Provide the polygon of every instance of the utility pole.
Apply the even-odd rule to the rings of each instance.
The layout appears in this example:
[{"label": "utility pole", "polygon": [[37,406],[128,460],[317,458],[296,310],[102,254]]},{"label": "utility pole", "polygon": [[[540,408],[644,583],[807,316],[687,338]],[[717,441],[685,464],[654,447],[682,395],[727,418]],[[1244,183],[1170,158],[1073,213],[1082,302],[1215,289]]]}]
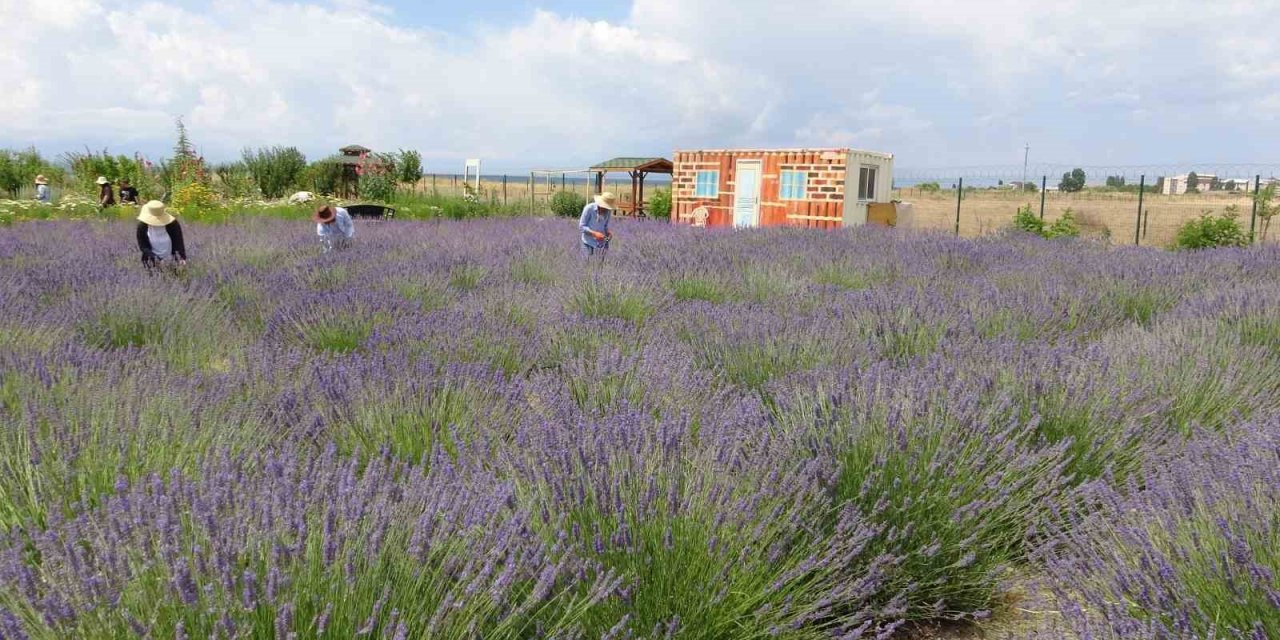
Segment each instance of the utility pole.
[{"label": "utility pole", "polygon": [[1029,152],[1029,143],[1025,145],[1024,154],[1024,168],[1022,176],[1021,186],[1022,190],[1026,188],[1027,171],[1028,166]]}]

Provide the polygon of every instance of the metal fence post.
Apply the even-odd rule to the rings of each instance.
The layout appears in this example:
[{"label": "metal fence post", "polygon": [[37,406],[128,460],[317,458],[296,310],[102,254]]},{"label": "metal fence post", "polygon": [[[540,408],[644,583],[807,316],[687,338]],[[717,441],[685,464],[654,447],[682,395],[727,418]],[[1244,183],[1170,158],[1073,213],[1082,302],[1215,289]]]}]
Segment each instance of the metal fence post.
[{"label": "metal fence post", "polygon": [[1135,223],[1135,245],[1140,245],[1140,236],[1142,229],[1143,204],[1145,191],[1145,173],[1140,177],[1138,210],[1138,216]]},{"label": "metal fence post", "polygon": [[963,177],[958,180],[956,213],[955,228],[955,235],[959,236],[960,230],[960,224],[961,202],[963,194]]},{"label": "metal fence post", "polygon": [[433,194],[434,196],[436,193],[436,176],[433,172],[433,174],[431,174],[431,182]]},{"label": "metal fence post", "polygon": [[508,178],[506,174],[503,174],[502,184],[503,194],[503,203],[505,207],[508,203],[508,192],[507,188]]},{"label": "metal fence post", "polygon": [[1043,220],[1045,212],[1045,201],[1047,186],[1047,175],[1042,177],[1040,209],[1040,219]]},{"label": "metal fence post", "polygon": [[1260,174],[1257,174],[1255,178],[1255,188],[1253,194],[1253,199],[1250,226],[1250,241],[1254,242],[1258,204],[1258,195],[1260,191]]}]

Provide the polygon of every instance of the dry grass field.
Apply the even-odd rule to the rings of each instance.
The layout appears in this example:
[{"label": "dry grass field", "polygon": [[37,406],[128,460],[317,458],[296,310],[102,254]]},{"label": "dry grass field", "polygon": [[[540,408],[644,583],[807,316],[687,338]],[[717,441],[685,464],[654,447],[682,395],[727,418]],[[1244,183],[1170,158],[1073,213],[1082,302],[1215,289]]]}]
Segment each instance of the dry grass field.
[{"label": "dry grass field", "polygon": [[[1051,223],[1069,209],[1073,211],[1084,235],[1095,238],[1109,236],[1115,244],[1133,244],[1139,203],[1137,193],[1112,193],[1088,191],[1074,194],[1050,192],[1045,195],[1044,217]],[[1231,205],[1239,207],[1241,225],[1248,227],[1251,207],[1251,196],[1241,193],[1212,193],[1177,196],[1146,194],[1143,199],[1143,208],[1148,216],[1141,238],[1141,245],[1164,247],[1172,245],[1179,226],[1209,210],[1220,215]],[[1009,226],[1018,208],[1029,204],[1037,214],[1040,209],[1040,194],[987,190],[979,190],[966,194],[961,204],[960,233],[967,238],[995,233]],[[916,189],[898,189],[892,197],[915,205],[917,227],[923,229],[950,231],[954,229],[956,216],[956,194],[953,189],[929,194]],[[481,197],[498,202],[528,202],[530,198],[529,175],[512,175],[506,182],[487,176],[481,181]],[[465,193],[460,176],[440,175],[425,177],[417,186],[418,191],[460,196]],[[549,183],[540,177],[535,188],[537,201],[542,204],[561,185],[557,178]],[[612,177],[606,181],[606,190],[614,191],[625,201],[630,201],[629,181]],[[587,196],[590,185],[568,181],[564,188]],[[667,184],[648,185],[646,195]]]},{"label": "dry grass field", "polygon": [[[1072,194],[1048,192],[1046,196],[1044,214],[1046,221],[1056,220],[1067,208],[1073,211],[1084,234],[1090,237],[1110,236],[1116,244],[1133,244],[1138,211],[1138,194],[1085,192]],[[1180,226],[1208,210],[1221,215],[1229,205],[1239,206],[1241,224],[1247,228],[1251,209],[1251,198],[1241,192],[1184,196],[1146,195],[1143,199],[1143,208],[1149,217],[1141,245],[1165,247],[1171,245]],[[1029,203],[1038,214],[1041,194],[994,191],[976,191],[965,195],[961,203],[960,218],[960,235],[971,237],[994,233],[1010,225],[1018,208]],[[956,218],[956,191],[945,191],[931,194],[912,189],[896,191],[894,197],[914,205],[918,228],[953,231]]]}]

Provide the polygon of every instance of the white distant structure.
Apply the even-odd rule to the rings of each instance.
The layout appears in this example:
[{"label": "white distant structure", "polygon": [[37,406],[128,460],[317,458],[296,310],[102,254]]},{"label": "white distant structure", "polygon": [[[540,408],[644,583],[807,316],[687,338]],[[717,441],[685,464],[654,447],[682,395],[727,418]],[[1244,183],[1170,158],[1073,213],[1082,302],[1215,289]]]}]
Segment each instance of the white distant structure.
[{"label": "white distant structure", "polygon": [[[1162,194],[1167,195],[1182,195],[1187,193],[1189,185],[1191,173],[1187,173],[1178,176],[1166,177],[1163,183]],[[1198,174],[1197,172],[1196,177],[1195,191],[1201,193],[1210,191],[1211,187],[1218,179],[1215,174]]]},{"label": "white distant structure", "polygon": [[295,193],[289,197],[288,202],[291,204],[301,204],[309,202],[314,199],[314,194],[307,191],[301,191]]},{"label": "white distant structure", "polygon": [[467,159],[464,164],[463,181],[465,185],[470,178],[471,180],[474,172],[474,182],[473,187],[474,191],[478,193],[480,188],[481,164],[481,159]]}]

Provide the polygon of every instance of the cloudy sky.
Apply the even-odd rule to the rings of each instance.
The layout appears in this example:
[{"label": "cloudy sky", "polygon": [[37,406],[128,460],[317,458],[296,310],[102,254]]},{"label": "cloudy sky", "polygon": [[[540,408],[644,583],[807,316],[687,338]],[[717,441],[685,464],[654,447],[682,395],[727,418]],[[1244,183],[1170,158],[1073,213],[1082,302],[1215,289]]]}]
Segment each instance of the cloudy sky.
[{"label": "cloudy sky", "polygon": [[182,115],[196,144],[210,159],[232,159],[246,146],[290,144],[317,158],[351,142],[379,149],[414,148],[425,153],[428,171],[459,171],[463,157],[484,157],[487,172],[579,166],[614,155],[669,155],[674,148],[846,146],[894,152],[901,168],[1022,164],[1024,143],[1031,145],[1032,162],[1104,165],[1273,161],[1280,149],[1280,0],[1200,1],[852,0],[477,0],[450,2],[399,0],[158,0],[145,2],[94,0],[0,0],[0,147],[36,146],[50,154],[88,147],[161,156],[172,146],[174,118]]}]

